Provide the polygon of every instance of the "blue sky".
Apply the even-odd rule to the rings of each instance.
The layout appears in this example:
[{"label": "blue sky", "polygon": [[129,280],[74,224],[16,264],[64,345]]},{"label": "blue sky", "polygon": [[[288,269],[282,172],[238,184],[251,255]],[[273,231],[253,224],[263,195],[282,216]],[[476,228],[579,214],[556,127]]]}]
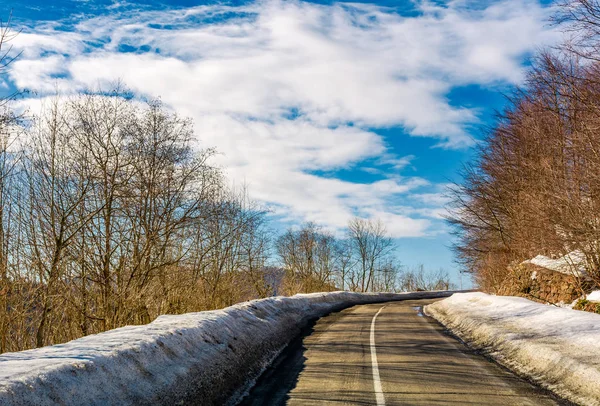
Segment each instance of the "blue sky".
[{"label": "blue sky", "polygon": [[224,167],[232,183],[248,185],[251,196],[272,209],[275,230],[311,220],[333,231],[340,231],[351,216],[381,219],[398,242],[398,258],[406,265],[448,269],[458,283],[458,273],[450,252],[451,237],[443,218],[446,202],[445,189],[450,182],[459,181],[458,170],[472,155],[471,149],[505,102],[503,94],[522,82],[529,57],[538,49],[556,42],[559,34],[548,25],[549,3],[530,0],[474,1],[394,1],[390,0],[350,2],[274,0],[218,2],[178,1],[46,0],[3,1],[0,15],[6,17],[13,9],[15,27],[23,30],[14,42],[15,50],[23,52],[0,88],[33,90],[21,103],[36,111],[44,98],[57,90],[68,93],[121,81],[141,97],[160,97],[168,106],[193,119],[202,146],[216,147],[220,154],[215,163]]}]

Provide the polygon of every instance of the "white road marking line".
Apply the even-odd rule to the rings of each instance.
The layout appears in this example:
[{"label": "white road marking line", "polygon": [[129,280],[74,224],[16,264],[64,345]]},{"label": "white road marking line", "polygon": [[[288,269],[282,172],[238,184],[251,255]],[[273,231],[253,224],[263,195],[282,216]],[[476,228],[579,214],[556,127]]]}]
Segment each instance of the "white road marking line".
[{"label": "white road marking line", "polygon": [[372,369],[374,386],[374,390],[376,397],[376,402],[377,406],[385,406],[385,400],[380,379],[379,370],[376,351],[375,338],[375,325],[376,319],[385,306],[382,306],[373,318],[370,331],[370,346],[372,362]]}]

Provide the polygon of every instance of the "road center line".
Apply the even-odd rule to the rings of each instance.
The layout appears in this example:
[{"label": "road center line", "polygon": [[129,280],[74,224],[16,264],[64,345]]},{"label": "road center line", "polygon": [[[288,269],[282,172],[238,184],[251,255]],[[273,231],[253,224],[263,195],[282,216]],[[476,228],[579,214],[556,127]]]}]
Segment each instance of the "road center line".
[{"label": "road center line", "polygon": [[377,406],[385,406],[385,400],[380,379],[379,370],[376,351],[375,338],[375,325],[376,319],[385,306],[382,306],[379,310],[375,315],[372,320],[370,332],[370,345],[372,364],[372,369],[374,386],[374,390],[376,397],[376,402]]}]

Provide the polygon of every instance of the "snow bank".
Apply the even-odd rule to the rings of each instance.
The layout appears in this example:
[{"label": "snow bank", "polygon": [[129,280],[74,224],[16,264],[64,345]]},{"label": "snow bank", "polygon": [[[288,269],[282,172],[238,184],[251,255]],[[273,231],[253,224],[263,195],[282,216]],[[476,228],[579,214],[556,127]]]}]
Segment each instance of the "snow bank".
[{"label": "snow bank", "polygon": [[0,355],[0,405],[67,405],[150,404],[154,405],[195,404],[210,405],[235,403],[290,340],[296,336],[308,321],[333,311],[356,304],[398,300],[449,296],[449,292],[427,292],[407,294],[363,294],[344,292],[335,292],[283,297],[277,297],[243,303],[221,310],[160,317],[148,325],[126,327],[86,337],[63,344],[32,350]]},{"label": "snow bank", "polygon": [[543,255],[539,255],[529,260],[524,261],[523,263],[530,263],[557,272],[578,277],[583,277],[587,276],[585,268],[586,261],[585,256],[581,251],[577,250],[557,259],[553,259]]},{"label": "snow bank", "polygon": [[588,405],[600,405],[600,315],[540,304],[522,298],[512,297],[491,296],[483,293],[460,293],[425,307],[425,313],[437,319],[459,337],[474,347],[483,350],[499,362],[573,402]]},{"label": "snow bank", "polygon": [[600,302],[600,290],[596,290],[588,294],[586,297],[587,300],[593,302]]}]

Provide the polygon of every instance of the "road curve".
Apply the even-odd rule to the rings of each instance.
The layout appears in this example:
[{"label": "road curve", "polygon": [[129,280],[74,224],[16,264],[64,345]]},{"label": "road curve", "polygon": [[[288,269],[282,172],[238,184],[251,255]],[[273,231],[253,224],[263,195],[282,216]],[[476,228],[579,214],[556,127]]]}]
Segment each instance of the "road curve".
[{"label": "road curve", "polygon": [[261,378],[240,405],[430,405],[565,405],[569,404],[530,384],[482,356],[475,353],[446,333],[439,323],[421,314],[421,307],[437,299],[395,302],[356,306],[319,319],[306,335],[295,340]]}]

